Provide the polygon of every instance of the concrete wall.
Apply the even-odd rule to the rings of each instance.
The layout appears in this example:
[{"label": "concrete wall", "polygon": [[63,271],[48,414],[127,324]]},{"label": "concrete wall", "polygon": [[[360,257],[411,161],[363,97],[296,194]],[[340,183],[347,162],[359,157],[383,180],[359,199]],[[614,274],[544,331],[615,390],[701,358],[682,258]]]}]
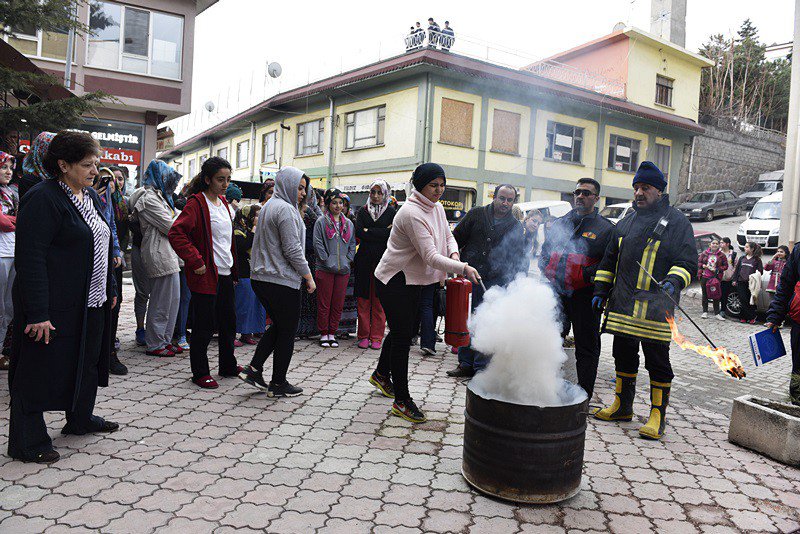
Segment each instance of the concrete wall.
[{"label": "concrete wall", "polygon": [[720,129],[705,125],[706,133],[695,138],[691,185],[688,181],[691,144],[684,146],[677,193],[680,201],[684,199],[694,192],[712,189],[730,189],[739,194],[751,189],[760,173],[784,168],[785,140],[778,137],[771,139],[762,139],[749,135]]}]

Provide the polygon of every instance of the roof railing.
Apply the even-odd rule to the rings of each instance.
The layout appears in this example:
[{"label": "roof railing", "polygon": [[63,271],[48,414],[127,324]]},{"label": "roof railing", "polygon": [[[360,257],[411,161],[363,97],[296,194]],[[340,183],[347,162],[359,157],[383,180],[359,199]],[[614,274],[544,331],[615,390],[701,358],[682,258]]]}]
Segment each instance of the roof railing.
[{"label": "roof railing", "polygon": [[626,94],[626,84],[603,76],[584,69],[580,69],[576,67],[551,60],[546,60],[524,68],[527,71],[537,75],[593,91],[599,93],[620,98],[625,98]]}]

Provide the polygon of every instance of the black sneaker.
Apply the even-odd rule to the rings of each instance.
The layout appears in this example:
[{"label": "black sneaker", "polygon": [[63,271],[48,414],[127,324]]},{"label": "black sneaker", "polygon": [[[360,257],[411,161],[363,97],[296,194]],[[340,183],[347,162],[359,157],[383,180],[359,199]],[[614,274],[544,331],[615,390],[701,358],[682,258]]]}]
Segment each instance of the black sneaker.
[{"label": "black sneaker", "polygon": [[272,382],[268,385],[267,395],[271,397],[292,397],[300,395],[304,389],[291,385],[288,381],[278,385]]},{"label": "black sneaker", "polygon": [[415,404],[411,399],[404,401],[394,401],[392,408],[391,413],[413,423],[423,423],[427,420],[425,415]]},{"label": "black sneaker", "polygon": [[248,365],[242,369],[238,376],[241,380],[248,384],[253,386],[262,391],[268,391],[268,386],[263,379],[262,372]]},{"label": "black sneaker", "polygon": [[119,361],[118,357],[116,352],[112,352],[110,357],[109,368],[109,373],[115,375],[127,375],[128,371],[127,367]]},{"label": "black sneaker", "polygon": [[474,368],[463,366],[459,364],[455,369],[446,372],[447,375],[451,377],[461,378],[464,377],[473,377],[475,374]]},{"label": "black sneaker", "polygon": [[369,380],[370,383],[378,389],[381,394],[388,398],[395,398],[395,395],[392,380],[388,377],[381,377],[377,372],[373,372]]}]

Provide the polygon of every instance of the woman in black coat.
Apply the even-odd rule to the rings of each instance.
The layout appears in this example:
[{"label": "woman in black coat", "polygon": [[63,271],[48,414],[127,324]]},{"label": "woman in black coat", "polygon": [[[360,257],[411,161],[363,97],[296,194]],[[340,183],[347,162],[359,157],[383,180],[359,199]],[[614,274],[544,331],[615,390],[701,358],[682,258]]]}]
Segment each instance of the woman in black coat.
[{"label": "woman in black coat", "polygon": [[108,370],[111,347],[111,310],[115,304],[117,294],[113,273],[113,245],[110,228],[103,217],[98,195],[90,187],[98,171],[100,149],[95,140],[86,133],[63,131],[54,138],[43,163],[51,177],[32,187],[22,200],[17,221],[17,243],[15,259],[19,271],[14,286],[14,335],[10,375],[11,407],[8,448],[9,457],[29,462],[51,463],[60,459],[48,435],[43,415],[45,411],[66,411],[66,422],[61,433],[80,435],[93,432],[113,432],[120,426],[93,415],[97,387],[108,385]]},{"label": "woman in black coat", "polygon": [[390,192],[387,182],[380,179],[371,184],[369,202],[358,210],[355,223],[356,236],[359,240],[359,246],[354,260],[355,282],[354,293],[358,300],[358,347],[365,348],[380,349],[386,325],[385,314],[375,292],[374,272],[386,248],[395,212],[394,208],[389,206]]}]

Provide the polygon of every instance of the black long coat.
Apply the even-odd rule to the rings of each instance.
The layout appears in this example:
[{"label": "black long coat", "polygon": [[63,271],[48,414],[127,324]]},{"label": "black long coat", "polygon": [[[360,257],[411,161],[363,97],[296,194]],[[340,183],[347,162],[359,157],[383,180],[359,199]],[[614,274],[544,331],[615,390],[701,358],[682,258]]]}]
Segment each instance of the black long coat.
[{"label": "black long coat", "polygon": [[377,221],[373,220],[366,207],[362,206],[357,213],[355,222],[356,236],[359,240],[359,246],[354,259],[354,270],[356,274],[354,290],[354,295],[359,298],[370,298],[370,284],[377,266],[382,256],[386,250],[392,224],[396,211],[388,205]]},{"label": "black long coat", "polygon": [[[11,395],[20,395],[26,411],[71,411],[77,398],[84,369],[84,351],[89,283],[93,261],[93,238],[91,230],[56,180],[47,180],[36,185],[23,197],[17,219],[15,261],[17,273],[13,289],[14,305],[14,326],[11,365],[9,376]],[[108,386],[108,370],[111,347],[111,300],[117,294],[113,274],[113,240],[109,239],[109,263],[107,283],[107,301],[104,307],[103,341],[98,366],[99,386]],[[55,327],[55,335],[48,344],[31,340],[24,332],[25,325],[48,321]],[[102,211],[97,194],[89,188],[89,193],[102,220]]]}]

